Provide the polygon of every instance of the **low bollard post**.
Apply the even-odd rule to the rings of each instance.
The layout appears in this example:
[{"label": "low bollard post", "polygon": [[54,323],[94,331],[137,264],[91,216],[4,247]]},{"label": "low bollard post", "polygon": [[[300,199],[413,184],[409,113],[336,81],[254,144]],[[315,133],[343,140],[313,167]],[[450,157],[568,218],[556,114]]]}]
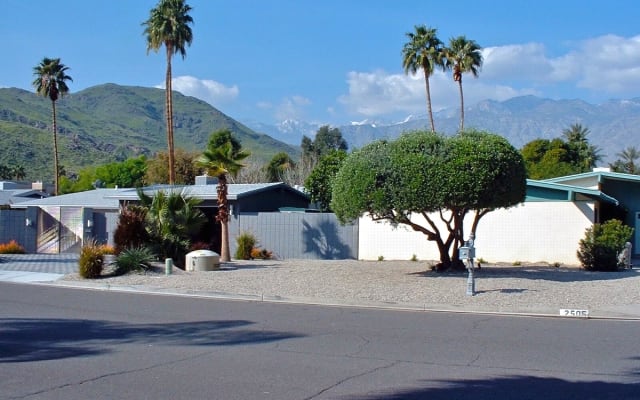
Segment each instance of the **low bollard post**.
[{"label": "low bollard post", "polygon": [[173,261],[172,258],[168,258],[166,259],[165,260],[165,273],[166,275],[170,275],[172,272],[173,265]]}]

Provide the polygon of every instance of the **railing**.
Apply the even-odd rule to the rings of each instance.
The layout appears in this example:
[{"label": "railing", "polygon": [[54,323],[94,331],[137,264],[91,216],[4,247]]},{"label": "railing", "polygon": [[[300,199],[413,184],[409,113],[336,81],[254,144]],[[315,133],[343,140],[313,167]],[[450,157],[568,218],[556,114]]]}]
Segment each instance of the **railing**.
[{"label": "railing", "polygon": [[38,236],[37,245],[37,253],[45,253],[54,254],[59,252],[59,247],[60,241],[58,232],[59,230],[57,224],[42,233]]}]

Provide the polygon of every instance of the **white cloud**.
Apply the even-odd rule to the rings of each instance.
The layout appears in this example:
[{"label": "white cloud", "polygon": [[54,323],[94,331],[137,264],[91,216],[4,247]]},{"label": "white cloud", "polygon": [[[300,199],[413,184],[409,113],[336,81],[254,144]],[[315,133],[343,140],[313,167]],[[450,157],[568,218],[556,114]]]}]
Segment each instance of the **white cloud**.
[{"label": "white cloud", "polygon": [[578,81],[578,85],[583,88],[605,91],[613,94],[628,95],[637,95],[637,89],[640,85],[640,35],[628,38],[612,35],[608,35],[584,41],[578,50],[572,56],[580,67],[580,75]]},{"label": "white cloud", "polygon": [[[228,86],[212,80],[200,79],[190,76],[180,76],[172,79],[172,85],[173,89],[185,95],[195,97],[208,103],[217,108],[221,105],[229,103],[235,100],[239,94],[239,90],[236,85]],[[164,84],[158,87],[164,88]]]},{"label": "white cloud", "polygon": [[277,121],[281,121],[289,119],[293,119],[300,120],[305,118],[306,110],[312,103],[309,99],[302,96],[295,95],[283,99],[279,104],[274,107],[275,111],[275,117]]},{"label": "white cloud", "polygon": [[[544,97],[545,90],[560,83],[594,91],[597,96],[607,95],[636,96],[640,81],[640,36],[627,38],[611,35],[607,35],[576,43],[571,51],[556,57],[547,57],[545,46],[539,43],[530,43],[483,48],[484,62],[477,80],[467,73],[463,77],[463,87],[466,107],[479,101],[489,99],[501,101],[518,96],[531,94]],[[337,99],[351,114],[369,117],[386,116],[402,114],[426,114],[426,94],[424,78],[420,72],[414,76],[387,73],[383,71],[366,72],[352,71],[347,74],[348,92]],[[459,106],[459,93],[450,73],[438,72],[429,78],[433,111]]]},{"label": "white cloud", "polygon": [[492,80],[535,80],[533,81],[544,80],[553,72],[553,66],[550,60],[546,58],[544,45],[536,43],[529,43],[522,45],[511,45],[485,48],[482,52],[484,60],[480,73],[482,78]]},{"label": "white cloud", "polygon": [[[350,72],[347,81],[349,89],[348,94],[342,96],[337,100],[345,106],[350,113],[369,117],[388,116],[396,114],[411,114],[426,115],[426,89],[423,75],[408,76],[401,74],[388,74],[382,71],[377,71],[372,73]],[[463,81],[463,87],[465,99],[465,104],[470,105],[485,99],[504,100],[517,96],[528,94],[539,94],[532,89],[517,89],[504,85],[486,83],[478,79],[464,76]],[[451,75],[440,72],[436,72],[430,79],[430,88],[433,112],[446,108],[454,108],[459,106],[459,95],[458,86],[453,80]]]}]

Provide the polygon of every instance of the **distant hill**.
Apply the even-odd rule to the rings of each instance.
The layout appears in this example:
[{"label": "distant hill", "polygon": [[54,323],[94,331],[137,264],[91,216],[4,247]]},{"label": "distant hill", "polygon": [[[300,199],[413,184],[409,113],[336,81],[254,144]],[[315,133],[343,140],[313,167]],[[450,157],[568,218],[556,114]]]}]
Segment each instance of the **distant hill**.
[{"label": "distant hill", "polygon": [[[103,84],[67,95],[56,102],[60,161],[67,171],[77,171],[83,167],[117,161],[142,154],[150,156],[159,151],[166,151],[166,128],[164,114],[164,90],[160,89]],[[27,173],[27,179],[51,181],[53,176],[51,125],[51,105],[50,101],[31,92],[14,88],[0,88],[0,164],[19,164],[24,166]],[[266,162],[276,153],[284,151],[297,158],[300,146],[294,146],[278,141],[267,135],[258,133],[229,117],[203,101],[174,92],[174,138],[176,146],[188,150],[201,150],[206,147],[211,132],[225,128],[230,129],[244,147],[252,153],[251,160]]]},{"label": "distant hill", "polygon": [[[579,123],[590,130],[589,141],[600,148],[604,163],[612,162],[616,158],[615,154],[629,146],[640,147],[640,98],[625,100],[613,100],[597,105],[590,104],[581,100],[553,100],[530,96],[523,96],[500,102],[488,100],[480,102],[465,110],[465,127],[482,129],[502,135],[518,148],[537,138],[550,139],[562,136],[562,131],[572,124]],[[351,149],[361,147],[365,144],[377,139],[392,139],[398,137],[402,132],[419,129],[429,129],[429,121],[425,116],[408,118],[400,123],[360,123],[338,126]],[[303,134],[311,137],[318,129],[320,125],[291,120],[272,126],[250,122],[246,123],[256,131],[263,132],[291,144],[299,145]],[[434,114],[436,129],[440,132],[447,134],[455,134],[459,125],[459,109],[447,109]]]}]

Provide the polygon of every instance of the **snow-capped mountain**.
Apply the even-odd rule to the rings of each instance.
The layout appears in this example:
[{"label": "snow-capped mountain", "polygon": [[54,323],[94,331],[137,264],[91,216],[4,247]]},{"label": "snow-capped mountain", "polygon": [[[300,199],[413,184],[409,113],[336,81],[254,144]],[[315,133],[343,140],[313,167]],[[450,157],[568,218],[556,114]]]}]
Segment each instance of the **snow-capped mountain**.
[{"label": "snow-capped mountain", "polygon": [[[617,153],[630,146],[640,147],[640,98],[621,100],[611,100],[601,104],[594,105],[581,100],[554,100],[530,96],[522,96],[500,102],[491,100],[482,101],[465,110],[465,127],[485,130],[502,135],[518,148],[537,138],[550,139],[563,136],[561,132],[577,122],[590,130],[588,138],[590,143],[599,147],[605,162],[614,161]],[[419,129],[430,129],[430,124],[426,115],[415,116],[411,115],[400,122],[385,122],[370,120],[347,123],[338,127],[351,149],[360,147],[374,140],[395,138],[404,132]],[[313,137],[322,124],[288,120],[276,125],[245,123],[252,129],[293,145],[299,145],[303,135]],[[454,109],[445,109],[434,114],[436,131],[451,135],[457,131],[460,121],[459,111]]]}]

